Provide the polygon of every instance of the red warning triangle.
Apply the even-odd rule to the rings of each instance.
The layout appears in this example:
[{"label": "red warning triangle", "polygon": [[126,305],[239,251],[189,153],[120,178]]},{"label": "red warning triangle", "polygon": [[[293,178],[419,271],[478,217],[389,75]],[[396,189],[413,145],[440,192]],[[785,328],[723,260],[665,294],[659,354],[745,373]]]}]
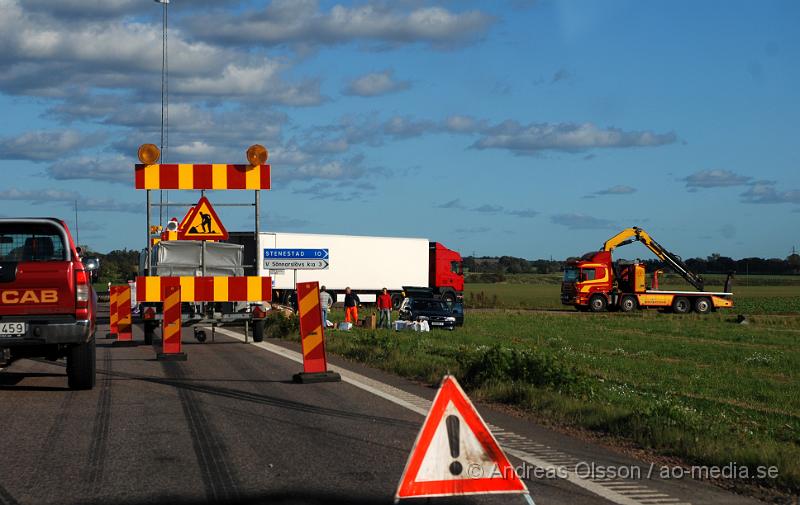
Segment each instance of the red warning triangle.
[{"label": "red warning triangle", "polygon": [[228,233],[212,206],[208,199],[203,195],[184,220],[178,234],[178,240],[226,240],[228,237]]},{"label": "red warning triangle", "polygon": [[431,497],[474,494],[505,493],[528,493],[526,486],[518,477],[515,470],[475,408],[453,376],[447,375],[444,379],[418,435],[398,487],[395,500],[416,497]]}]

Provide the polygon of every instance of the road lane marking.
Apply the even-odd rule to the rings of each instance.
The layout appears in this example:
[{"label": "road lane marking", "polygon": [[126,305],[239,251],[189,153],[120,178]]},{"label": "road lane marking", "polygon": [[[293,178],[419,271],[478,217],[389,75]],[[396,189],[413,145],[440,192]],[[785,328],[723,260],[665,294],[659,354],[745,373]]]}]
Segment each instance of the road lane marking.
[{"label": "road lane marking", "polygon": [[[646,505],[647,498],[654,499],[674,499],[665,494],[661,497],[650,496],[639,499],[633,497],[646,491],[662,494],[661,492],[633,481],[615,481],[630,483],[630,489],[623,489],[582,477],[574,469],[582,461],[572,456],[491,424],[487,424],[505,452],[528,464],[539,468],[547,472],[556,472],[567,477],[564,479],[579,487],[619,505]],[[424,416],[428,413],[432,402],[426,399],[335,365],[329,365],[330,370],[341,374],[342,381]],[[268,342],[246,342],[260,348],[298,363],[303,364],[302,354]],[[245,336],[224,328],[216,328],[217,332],[245,342]],[[691,505],[691,502],[681,502],[681,505]],[[554,459],[565,464],[557,464]]]}]

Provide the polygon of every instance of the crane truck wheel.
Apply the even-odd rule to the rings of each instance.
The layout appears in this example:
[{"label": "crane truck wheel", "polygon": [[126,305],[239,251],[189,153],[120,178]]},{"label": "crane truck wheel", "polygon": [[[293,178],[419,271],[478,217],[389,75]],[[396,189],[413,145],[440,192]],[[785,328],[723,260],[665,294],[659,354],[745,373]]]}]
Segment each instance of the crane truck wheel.
[{"label": "crane truck wheel", "polygon": [[673,312],[677,314],[685,314],[690,312],[691,308],[691,304],[688,298],[684,297],[678,297],[674,299],[672,306]]},{"label": "crane truck wheel", "polygon": [[589,307],[592,312],[604,312],[607,308],[607,300],[604,296],[600,295],[595,295],[590,298],[589,303]]},{"label": "crane truck wheel", "polygon": [[710,300],[705,297],[698,297],[694,302],[694,310],[699,314],[707,314],[711,311],[713,307]]},{"label": "crane truck wheel", "polygon": [[619,307],[622,312],[634,312],[638,307],[637,299],[633,296],[627,295],[628,296],[623,296],[619,303]]}]

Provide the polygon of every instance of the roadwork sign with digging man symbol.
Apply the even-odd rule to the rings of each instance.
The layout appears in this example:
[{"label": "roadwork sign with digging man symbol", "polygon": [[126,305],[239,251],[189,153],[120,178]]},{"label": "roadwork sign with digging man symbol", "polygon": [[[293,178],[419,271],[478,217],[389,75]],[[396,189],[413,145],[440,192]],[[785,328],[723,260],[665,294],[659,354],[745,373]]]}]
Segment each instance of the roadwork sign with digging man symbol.
[{"label": "roadwork sign with digging man symbol", "polygon": [[228,237],[228,232],[222,224],[213,207],[206,197],[201,197],[197,204],[189,212],[182,222],[183,224],[178,233],[178,240],[226,240]]},{"label": "roadwork sign with digging man symbol", "polygon": [[[211,215],[206,213],[200,212],[201,218],[201,225],[204,232],[209,234],[213,233]],[[197,233],[196,228],[192,228],[189,233]]]}]

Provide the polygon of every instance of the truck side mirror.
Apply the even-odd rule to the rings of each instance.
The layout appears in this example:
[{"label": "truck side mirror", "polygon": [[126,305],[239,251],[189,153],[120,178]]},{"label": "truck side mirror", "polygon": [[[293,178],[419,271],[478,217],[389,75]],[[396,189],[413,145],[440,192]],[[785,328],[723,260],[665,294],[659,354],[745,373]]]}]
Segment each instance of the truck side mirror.
[{"label": "truck side mirror", "polygon": [[90,274],[92,282],[96,282],[99,276],[100,260],[96,258],[88,258],[83,261],[84,267]]}]

